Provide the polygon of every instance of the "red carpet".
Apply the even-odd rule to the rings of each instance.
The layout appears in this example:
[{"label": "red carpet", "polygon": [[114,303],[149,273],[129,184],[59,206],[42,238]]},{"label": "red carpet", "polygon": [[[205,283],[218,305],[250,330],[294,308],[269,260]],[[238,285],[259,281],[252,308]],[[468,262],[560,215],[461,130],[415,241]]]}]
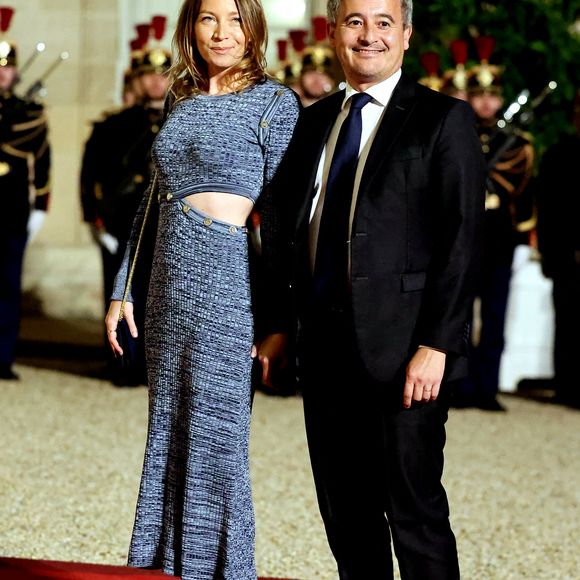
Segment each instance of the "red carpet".
[{"label": "red carpet", "polygon": [[[177,578],[168,576],[156,571],[148,571],[120,566],[110,566],[93,564],[40,560],[35,560],[11,558],[0,558],[0,580],[126,580],[148,580]],[[258,580],[282,580],[284,579],[261,578]]]}]

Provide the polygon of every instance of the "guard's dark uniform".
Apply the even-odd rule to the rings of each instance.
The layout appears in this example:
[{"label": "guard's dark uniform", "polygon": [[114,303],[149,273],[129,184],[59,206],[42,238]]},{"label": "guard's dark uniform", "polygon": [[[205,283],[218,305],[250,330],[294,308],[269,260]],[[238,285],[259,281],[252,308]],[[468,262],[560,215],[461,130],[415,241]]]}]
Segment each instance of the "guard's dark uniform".
[{"label": "guard's dark uniform", "polygon": [[103,248],[105,299],[108,304],[112,291],[112,284],[121,262],[125,244],[129,237],[132,224],[137,208],[149,183],[152,168],[150,156],[151,146],[162,122],[162,110],[136,105],[109,116],[103,120],[95,123],[92,133],[86,143],[81,172],[81,195],[84,221],[101,226],[119,241],[119,250],[113,255]]},{"label": "guard's dark uniform", "polygon": [[[95,237],[99,243],[102,255],[105,310],[107,312],[113,289],[114,279],[120,267],[138,207],[150,182],[153,168],[150,153],[152,144],[161,127],[164,116],[163,101],[167,88],[160,81],[171,65],[171,53],[159,45],[165,33],[166,17],[156,15],[150,23],[136,25],[138,38],[131,42],[131,58],[129,67],[125,74],[125,83],[135,103],[105,117],[94,123],[92,132],[86,143],[83,156],[80,183],[81,201],[84,221],[91,224]],[[114,373],[111,380],[119,386],[131,386],[146,383],[146,375],[142,332],[138,344],[139,368],[130,376],[119,372],[115,365],[110,365]],[[140,330],[143,326],[147,285],[134,280],[132,287],[135,322]],[[152,35],[155,39],[154,46],[148,45]],[[144,273],[142,268],[135,275],[137,279]],[[150,245],[155,242],[148,239],[145,245]],[[139,264],[147,262],[146,258],[139,260]],[[142,248],[145,252],[152,248]]]},{"label": "guard's dark uniform", "polygon": [[8,371],[13,362],[20,317],[20,299],[23,257],[27,238],[27,225],[32,207],[46,212],[48,207],[49,190],[50,153],[47,122],[42,105],[24,100],[11,93],[0,94],[0,193],[2,208],[0,215],[0,368]]},{"label": "guard's dark uniform", "polygon": [[461,386],[461,395],[464,401],[474,402],[479,406],[490,405],[490,410],[494,410],[495,398],[499,388],[499,375],[501,358],[504,347],[504,330],[513,256],[516,245],[527,243],[529,233],[535,226],[535,211],[531,189],[528,185],[533,173],[534,159],[534,149],[530,138],[523,132],[516,129],[514,133],[504,133],[482,125],[478,130],[484,154],[488,163],[489,175],[487,184],[483,255],[478,291],[480,302],[481,329],[479,342],[473,353],[470,376]]},{"label": "guard's dark uniform", "polygon": [[[101,245],[105,306],[106,311],[112,293],[114,279],[122,260],[136,211],[150,180],[152,168],[150,154],[151,146],[162,122],[163,111],[141,105],[135,105],[108,116],[103,120],[95,123],[91,134],[86,143],[81,170],[81,198],[84,221],[111,234],[119,243],[117,251],[113,253]],[[135,307],[144,306],[145,300],[136,300]],[[138,325],[142,317],[138,311],[134,314]],[[143,377],[134,377],[128,381],[142,382]]]}]

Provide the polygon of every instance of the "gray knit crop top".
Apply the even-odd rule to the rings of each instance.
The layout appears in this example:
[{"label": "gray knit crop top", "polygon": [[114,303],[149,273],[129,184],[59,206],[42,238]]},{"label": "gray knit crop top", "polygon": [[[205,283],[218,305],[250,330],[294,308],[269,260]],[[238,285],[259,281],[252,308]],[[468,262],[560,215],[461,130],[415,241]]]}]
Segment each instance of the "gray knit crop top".
[{"label": "gray knit crop top", "polygon": [[[152,154],[157,170],[158,194],[187,194],[206,191],[217,191],[241,195],[256,202],[261,193],[262,240],[268,240],[268,231],[275,231],[280,218],[268,187],[273,178],[291,139],[300,109],[300,104],[296,93],[278,82],[268,79],[240,92],[217,96],[195,96],[177,102],[169,113],[153,144]],[[149,198],[149,187],[137,211],[122,263],[117,274],[111,299],[116,300],[122,299]],[[133,301],[130,289],[127,296],[129,303]]]},{"label": "gray knit crop top", "polygon": [[216,96],[208,95],[198,95],[178,101],[170,112],[153,145],[152,156],[158,171],[159,192],[186,195],[207,191],[213,191],[237,194],[256,202],[263,188],[272,178],[291,138],[300,108],[296,94],[278,82],[268,79],[239,92]]}]

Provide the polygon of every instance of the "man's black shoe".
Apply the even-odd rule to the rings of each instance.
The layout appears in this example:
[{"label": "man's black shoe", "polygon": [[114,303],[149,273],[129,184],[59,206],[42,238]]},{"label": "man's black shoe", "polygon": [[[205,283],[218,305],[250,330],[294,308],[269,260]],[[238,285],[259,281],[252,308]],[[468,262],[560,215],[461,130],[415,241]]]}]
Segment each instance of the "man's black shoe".
[{"label": "man's black shoe", "polygon": [[13,371],[11,367],[11,365],[3,364],[4,365],[0,365],[0,380],[19,380],[20,377],[15,373]]},{"label": "man's black shoe", "polygon": [[494,397],[483,397],[478,399],[475,405],[478,408],[482,410],[496,412],[505,412],[508,410]]}]

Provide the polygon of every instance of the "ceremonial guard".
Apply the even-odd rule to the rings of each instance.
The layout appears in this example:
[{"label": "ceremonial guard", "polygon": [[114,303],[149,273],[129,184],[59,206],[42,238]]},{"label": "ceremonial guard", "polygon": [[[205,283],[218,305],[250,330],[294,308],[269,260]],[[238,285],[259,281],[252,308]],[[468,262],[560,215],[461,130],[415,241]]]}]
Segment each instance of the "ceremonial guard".
[{"label": "ceremonial guard", "polygon": [[467,42],[463,40],[458,39],[451,42],[449,46],[453,60],[455,64],[453,68],[446,70],[440,75],[440,56],[438,52],[432,51],[423,52],[420,56],[420,62],[426,73],[426,75],[418,80],[418,82],[438,92],[441,92],[462,100],[467,100],[467,84],[468,74],[465,65],[467,61]]},{"label": "ceremonial guard", "polygon": [[[131,96],[136,102],[131,106],[127,106],[95,123],[92,132],[85,145],[81,174],[81,198],[84,221],[90,225],[95,241],[99,244],[102,255],[105,311],[112,292],[114,278],[119,268],[137,208],[150,179],[152,167],[150,152],[153,141],[161,126],[163,117],[163,105],[168,86],[166,73],[171,65],[171,53],[160,45],[165,32],[166,18],[162,16],[155,16],[150,24],[140,25],[136,28],[139,36],[132,44],[131,67],[126,76],[126,85],[131,88]],[[133,386],[146,383],[144,355],[137,375],[126,376],[118,373],[111,376],[113,382],[119,386]],[[136,304],[144,304],[146,300],[138,300]],[[150,35],[155,38],[151,44]]]},{"label": "ceremonial guard", "polygon": [[488,36],[478,36],[475,41],[480,63],[469,71],[468,88],[468,99],[474,110],[478,121],[478,132],[487,163],[488,173],[485,209],[483,259],[477,295],[480,300],[480,326],[479,341],[474,348],[470,377],[462,382],[455,401],[457,407],[474,406],[484,410],[501,411],[506,410],[496,398],[499,388],[499,373],[501,357],[504,347],[504,329],[512,263],[515,247],[519,244],[528,244],[531,231],[535,229],[535,213],[530,182],[533,172],[535,155],[531,136],[518,128],[515,122],[504,130],[498,122],[504,106],[501,82],[502,68],[488,62],[494,48],[494,39]]},{"label": "ceremonial guard", "polygon": [[557,402],[580,409],[580,381],[577,370],[577,358],[580,346],[580,228],[578,223],[580,214],[580,190],[578,186],[578,162],[580,158],[580,89],[573,102],[572,119],[575,134],[563,136],[543,154],[540,166],[537,185],[538,211],[538,241],[543,271],[552,281],[553,302],[555,318],[554,349],[553,353],[555,398]]},{"label": "ceremonial guard", "polygon": [[288,55],[288,40],[284,39],[277,40],[279,65],[274,74],[277,78],[295,91],[299,96],[303,106],[308,106],[335,91],[337,86],[337,77],[340,70],[335,60],[334,53],[327,40],[327,18],[323,16],[314,16],[312,22],[311,43],[307,44],[308,30],[298,29],[290,30],[289,35],[291,50]]},{"label": "ceremonial guard", "polygon": [[468,75],[466,66],[468,55],[468,45],[466,41],[461,39],[456,39],[450,42],[449,47],[455,67],[445,70],[442,76],[442,81],[441,92],[462,100],[467,100],[467,89]]},{"label": "ceremonial guard", "polygon": [[12,367],[14,359],[20,320],[20,300],[23,259],[26,245],[36,234],[41,226],[48,208],[49,192],[50,152],[47,121],[42,104],[18,97],[13,90],[19,79],[17,67],[17,46],[6,36],[14,11],[11,7],[0,7],[0,194],[2,198],[2,210],[0,214],[0,379],[11,380],[19,379]]}]

